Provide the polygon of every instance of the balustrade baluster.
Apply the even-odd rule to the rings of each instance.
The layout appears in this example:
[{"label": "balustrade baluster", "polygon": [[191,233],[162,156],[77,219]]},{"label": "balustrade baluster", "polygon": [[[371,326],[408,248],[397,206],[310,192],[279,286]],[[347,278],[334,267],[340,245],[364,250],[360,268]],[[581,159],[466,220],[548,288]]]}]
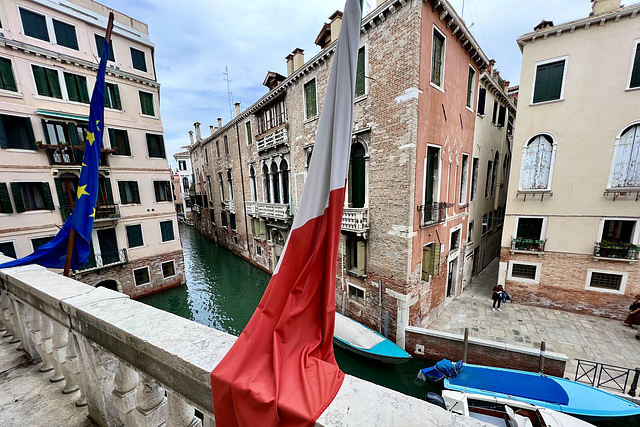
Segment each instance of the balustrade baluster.
[{"label": "balustrade baluster", "polygon": [[216,427],[215,419],[214,416],[208,415],[209,414],[204,414],[204,420],[203,427]]},{"label": "balustrade baluster", "polygon": [[54,369],[49,360],[43,345],[42,332],[42,327],[43,323],[42,319],[42,315],[37,309],[32,309],[32,324],[31,335],[37,351],[41,358],[42,364],[39,370],[41,372],[48,372]]},{"label": "balustrade baluster", "polygon": [[67,371],[69,376],[73,379],[70,380],[76,385],[76,389],[80,391],[80,396],[76,402],[76,406],[81,407],[86,406],[88,403],[83,390],[84,384],[80,388],[81,380],[81,361],[79,357],[78,345],[74,334],[71,331],[68,336],[68,340],[64,367]]},{"label": "balustrade baluster", "polygon": [[[21,342],[20,329],[18,321],[19,321],[15,308],[13,299],[12,295],[7,295],[7,301],[6,306],[7,308],[5,312],[8,318],[8,322],[11,326],[12,337],[9,343],[11,344]],[[20,347],[17,349],[22,350]]]},{"label": "balustrade baluster", "polygon": [[157,427],[164,424],[166,420],[167,410],[167,399],[165,396],[165,392],[153,378],[141,373],[139,387],[138,385],[136,410],[132,412],[132,416],[135,421],[132,425],[148,427]]},{"label": "balustrade baluster", "polygon": [[54,331],[53,321],[47,316],[43,314],[42,317],[43,320],[42,325],[42,345],[45,354],[40,356],[45,356],[53,367],[54,373],[50,380],[52,382],[57,382],[62,381],[64,377],[61,372],[59,365],[53,356],[53,351],[54,347],[53,343]]},{"label": "balustrade baluster", "polygon": [[113,404],[120,413],[120,419],[125,425],[134,424],[133,412],[136,406],[139,378],[139,374],[122,361],[119,361],[114,380],[114,389],[112,393]]},{"label": "balustrade baluster", "polygon": [[194,408],[190,405],[179,395],[173,392],[167,391],[168,399],[168,413],[166,425],[168,427],[202,427],[202,422],[196,417]]},{"label": "balustrade baluster", "polygon": [[53,346],[52,352],[53,358],[59,369],[59,372],[64,376],[65,382],[65,386],[62,393],[69,394],[78,390],[79,388],[71,371],[69,364],[67,364],[67,351],[69,339],[69,330],[64,326],[57,322],[53,322],[53,327],[54,331],[52,340]]},{"label": "balustrade baluster", "polygon": [[5,313],[5,309],[7,308],[8,296],[5,290],[0,295],[0,321],[2,324],[2,328],[0,330],[5,332],[1,337],[8,337],[13,336],[11,326],[9,322],[8,313],[9,312]]}]

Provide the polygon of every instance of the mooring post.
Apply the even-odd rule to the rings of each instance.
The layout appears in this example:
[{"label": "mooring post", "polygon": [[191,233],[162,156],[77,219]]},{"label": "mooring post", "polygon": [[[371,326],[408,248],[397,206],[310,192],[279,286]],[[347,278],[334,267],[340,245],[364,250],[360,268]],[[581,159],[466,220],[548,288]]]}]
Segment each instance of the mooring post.
[{"label": "mooring post", "polygon": [[347,292],[345,291],[344,290],[342,297],[342,310],[341,314],[345,315],[346,307]]},{"label": "mooring post", "polygon": [[539,369],[540,374],[544,373],[545,356],[546,343],[542,340],[540,347]]},{"label": "mooring post", "polygon": [[463,351],[463,355],[462,357],[463,363],[466,363],[467,361],[468,341],[469,335],[469,329],[466,327],[464,331]]},{"label": "mooring post", "polygon": [[385,312],[384,332],[384,336],[388,338],[388,333],[389,317],[389,313],[387,309]]},{"label": "mooring post", "polygon": [[635,397],[636,395],[636,391],[640,374],[640,368],[636,367],[635,372],[630,388],[628,392],[628,395]]}]

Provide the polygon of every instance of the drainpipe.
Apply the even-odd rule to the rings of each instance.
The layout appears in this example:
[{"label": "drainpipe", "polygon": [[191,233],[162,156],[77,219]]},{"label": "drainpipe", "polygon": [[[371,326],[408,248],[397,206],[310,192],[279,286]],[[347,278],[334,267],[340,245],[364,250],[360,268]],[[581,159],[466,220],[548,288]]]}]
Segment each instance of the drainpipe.
[{"label": "drainpipe", "polygon": [[245,190],[243,174],[243,166],[241,152],[240,139],[239,134],[238,121],[236,121],[235,126],[237,138],[237,143],[239,159],[239,164],[241,176],[242,197],[243,203],[243,208],[245,223],[245,229],[247,245],[247,250],[249,250],[249,258],[251,255],[251,251],[249,243],[248,223],[247,219]]}]

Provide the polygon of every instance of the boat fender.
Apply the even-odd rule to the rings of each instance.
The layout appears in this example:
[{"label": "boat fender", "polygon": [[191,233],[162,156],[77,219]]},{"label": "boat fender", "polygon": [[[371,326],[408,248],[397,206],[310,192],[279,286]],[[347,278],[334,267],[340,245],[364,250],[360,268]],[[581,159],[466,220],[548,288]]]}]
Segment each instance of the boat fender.
[{"label": "boat fender", "polygon": [[429,392],[425,395],[425,399],[428,403],[433,404],[447,410],[447,408],[444,400],[441,395],[438,394],[434,392]]}]

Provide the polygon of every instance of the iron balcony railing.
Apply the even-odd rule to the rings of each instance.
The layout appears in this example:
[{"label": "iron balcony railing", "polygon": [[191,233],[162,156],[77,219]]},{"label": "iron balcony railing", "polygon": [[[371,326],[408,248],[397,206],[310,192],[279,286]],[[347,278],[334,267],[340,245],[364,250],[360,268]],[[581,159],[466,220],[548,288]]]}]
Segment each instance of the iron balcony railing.
[{"label": "iron balcony railing", "polygon": [[[63,166],[81,166],[84,152],[84,146],[79,146],[73,147],[47,144],[43,144],[38,146],[38,147],[46,152],[50,165]],[[99,165],[104,167],[108,166],[107,154],[115,151],[111,149],[102,149],[100,156],[100,161]]]},{"label": "iron balcony railing", "polygon": [[246,202],[245,204],[247,213],[249,215],[281,220],[289,220],[291,217],[289,204],[255,202]]},{"label": "iron balcony railing", "polygon": [[425,205],[417,206],[417,210],[421,213],[421,226],[425,226],[433,224],[442,222],[446,220],[446,214],[448,208],[453,206],[453,203],[443,202],[442,202]]},{"label": "iron balcony railing", "polygon": [[640,260],[640,246],[636,246],[628,243],[612,242],[596,242],[594,249],[594,256],[596,257],[617,259],[636,260]]},{"label": "iron balcony railing", "polygon": [[288,133],[286,123],[285,125],[281,125],[273,130],[271,130],[256,139],[258,151],[263,151],[289,142],[288,137]]},{"label": "iron balcony railing", "polygon": [[368,208],[344,208],[342,220],[342,230],[346,231],[359,232],[365,231],[369,229]]},{"label": "iron balcony railing", "polygon": [[[577,365],[575,377],[576,382],[584,383],[596,388],[607,388],[618,392],[625,393],[626,387],[637,374],[636,369],[632,369],[585,360],[577,359]],[[636,385],[632,383],[631,386],[633,393],[629,390],[628,394],[634,397],[636,392],[637,378],[635,379]]]},{"label": "iron balcony railing", "polygon": [[[96,208],[95,221],[113,220],[117,220],[121,218],[119,205],[103,205]],[[61,216],[64,221],[69,217],[71,213],[73,208],[67,205],[60,206]]]},{"label": "iron balcony railing", "polygon": [[90,254],[87,262],[82,265],[78,268],[78,271],[83,271],[94,270],[128,263],[128,255],[126,249],[121,249],[119,250],[106,252],[96,255]]},{"label": "iron balcony railing", "polygon": [[511,246],[511,250],[515,250],[535,252],[544,252],[547,239],[542,240],[523,238],[512,238]]}]

